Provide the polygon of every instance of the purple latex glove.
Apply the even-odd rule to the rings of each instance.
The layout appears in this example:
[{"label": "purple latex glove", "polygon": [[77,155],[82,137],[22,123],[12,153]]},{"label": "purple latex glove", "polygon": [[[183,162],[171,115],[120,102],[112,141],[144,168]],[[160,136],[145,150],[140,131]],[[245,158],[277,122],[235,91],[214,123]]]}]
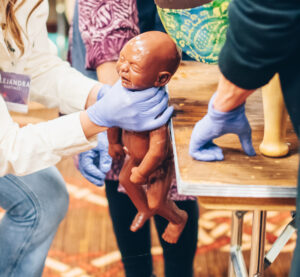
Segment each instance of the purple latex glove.
[{"label": "purple latex glove", "polygon": [[108,153],[108,145],[107,132],[102,132],[98,134],[98,144],[96,148],[87,151],[79,154],[78,168],[83,176],[89,181],[93,183],[98,186],[103,186],[106,174],[111,168],[112,159]]},{"label": "purple latex glove", "polygon": [[217,138],[225,134],[233,133],[238,135],[243,149],[246,154],[250,156],[256,155],[255,151],[252,144],[251,129],[245,113],[245,104],[244,104],[229,112],[221,112],[214,109],[213,104],[216,94],[214,94],[209,103],[207,113],[201,120],[196,123],[192,133],[189,148],[189,153],[194,159],[202,161],[209,161],[224,160],[222,149],[213,143],[213,139]]},{"label": "purple latex glove", "polygon": [[168,107],[168,95],[164,88],[155,88],[155,87],[139,91],[131,91],[123,87],[120,80],[93,105],[88,108],[87,111],[89,117],[92,122],[100,126],[113,127],[119,127],[123,129],[141,132],[155,129],[165,124],[171,116],[173,111],[173,107]]}]

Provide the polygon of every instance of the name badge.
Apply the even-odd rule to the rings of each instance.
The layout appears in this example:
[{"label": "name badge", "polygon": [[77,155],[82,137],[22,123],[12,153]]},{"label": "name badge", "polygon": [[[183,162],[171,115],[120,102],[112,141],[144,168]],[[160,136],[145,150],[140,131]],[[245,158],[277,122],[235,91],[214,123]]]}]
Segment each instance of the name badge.
[{"label": "name badge", "polygon": [[28,75],[20,74],[13,73],[0,71],[0,93],[4,99],[6,103],[9,110],[12,111],[24,113],[28,112],[29,95],[30,83],[31,79]]}]

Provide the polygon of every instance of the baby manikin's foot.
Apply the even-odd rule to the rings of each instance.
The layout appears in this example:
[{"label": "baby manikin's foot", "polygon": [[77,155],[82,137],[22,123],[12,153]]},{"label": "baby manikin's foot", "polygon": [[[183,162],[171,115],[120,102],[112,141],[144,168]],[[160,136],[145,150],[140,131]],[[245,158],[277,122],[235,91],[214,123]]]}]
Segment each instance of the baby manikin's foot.
[{"label": "baby manikin's foot", "polygon": [[171,244],[176,244],[186,224],[188,218],[188,214],[184,211],[182,211],[182,222],[178,224],[175,224],[170,222],[167,226],[163,234],[162,233],[162,238],[167,242]]},{"label": "baby manikin's foot", "polygon": [[150,217],[151,215],[147,213],[143,212],[138,212],[131,224],[130,229],[133,232],[135,232],[141,228],[144,224]]}]

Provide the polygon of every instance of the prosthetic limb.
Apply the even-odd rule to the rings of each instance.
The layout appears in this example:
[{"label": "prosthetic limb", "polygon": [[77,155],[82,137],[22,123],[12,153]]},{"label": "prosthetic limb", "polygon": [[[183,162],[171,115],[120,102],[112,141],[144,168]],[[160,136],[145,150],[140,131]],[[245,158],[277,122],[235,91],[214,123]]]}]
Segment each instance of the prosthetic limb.
[{"label": "prosthetic limb", "polygon": [[276,74],[267,85],[262,88],[263,103],[264,111],[264,135],[263,140],[259,147],[260,152],[265,156],[274,157],[279,157],[287,155],[289,150],[288,146],[285,142],[286,129],[287,117],[287,113],[284,102],[282,94],[280,82],[278,73]]}]

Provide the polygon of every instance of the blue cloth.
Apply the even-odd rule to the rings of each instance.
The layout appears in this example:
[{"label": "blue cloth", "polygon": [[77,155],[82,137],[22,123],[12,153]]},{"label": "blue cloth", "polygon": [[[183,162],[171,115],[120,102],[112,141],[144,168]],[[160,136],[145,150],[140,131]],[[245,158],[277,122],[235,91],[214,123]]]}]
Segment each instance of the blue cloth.
[{"label": "blue cloth", "polygon": [[78,1],[76,1],[74,10],[73,21],[73,26],[72,41],[71,56],[72,66],[82,73],[86,76],[91,78],[95,80],[97,80],[97,74],[95,70],[87,70],[85,67],[85,63],[86,49],[79,30],[78,15]]},{"label": "blue cloth", "polygon": [[45,260],[52,241],[60,222],[64,217],[68,208],[68,195],[63,178],[55,167],[53,167],[28,175],[20,177],[12,175],[7,175],[0,178],[0,206],[7,211],[0,223],[0,276],[27,276],[36,277],[42,275]]}]

